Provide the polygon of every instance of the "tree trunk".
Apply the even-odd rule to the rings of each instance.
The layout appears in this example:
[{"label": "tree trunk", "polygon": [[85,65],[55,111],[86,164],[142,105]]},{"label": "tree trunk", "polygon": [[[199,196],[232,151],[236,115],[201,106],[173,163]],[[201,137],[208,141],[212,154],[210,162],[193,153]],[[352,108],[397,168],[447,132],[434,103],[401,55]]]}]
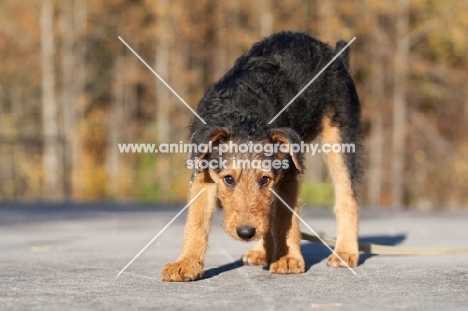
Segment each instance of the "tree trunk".
[{"label": "tree trunk", "polygon": [[332,31],[331,24],[333,16],[335,13],[335,7],[336,5],[335,0],[328,0],[326,1],[321,1],[319,5],[319,25],[320,31],[319,29],[320,38],[324,43],[332,39]]},{"label": "tree trunk", "polygon": [[118,143],[126,143],[122,138],[122,129],[125,128],[124,120],[125,114],[125,80],[126,70],[124,60],[124,56],[117,56],[114,65],[114,71],[113,75],[114,79],[114,83],[113,102],[110,109],[109,116],[109,121],[107,125],[108,131],[107,138],[108,142],[106,154],[106,167],[108,180],[106,184],[106,191],[111,197],[115,197],[119,195],[119,176],[120,152],[118,148]]},{"label": "tree trunk", "polygon": [[369,156],[368,183],[368,200],[370,205],[375,207],[380,205],[382,178],[383,141],[383,117],[382,113],[385,97],[385,73],[384,58],[383,51],[387,49],[383,47],[384,41],[378,25],[374,24],[373,38],[375,43],[371,52],[372,58],[371,69],[372,75],[371,80],[370,91],[372,103],[371,121],[371,129],[369,145]]},{"label": "tree trunk", "polygon": [[82,139],[81,134],[78,130],[79,121],[84,117],[84,113],[87,103],[85,88],[86,90],[86,78],[87,74],[86,65],[86,57],[87,47],[86,43],[87,21],[87,0],[73,0],[73,17],[74,39],[74,64],[73,68],[74,76],[72,85],[73,89],[73,99],[72,108],[70,107],[70,131],[72,137],[70,137],[71,151],[70,168],[71,180],[70,191],[72,197],[81,191],[82,187],[81,166]]},{"label": "tree trunk", "polygon": [[214,80],[217,80],[221,78],[229,68],[227,67],[228,43],[231,34],[227,32],[227,26],[226,22],[227,18],[227,8],[224,3],[216,5],[215,10],[215,16],[213,17],[215,21],[216,33],[215,55],[214,76]]},{"label": "tree trunk", "polygon": [[[158,19],[159,23],[158,27],[155,64],[156,62],[156,71],[165,81],[169,83],[169,34],[167,32],[171,29],[169,20],[165,13],[168,9],[169,4],[167,0],[158,0]],[[156,117],[157,127],[157,140],[158,144],[170,142],[170,104],[169,91],[163,83],[155,78],[157,115]],[[163,154],[157,154],[157,170],[159,190],[159,199],[166,202],[169,198],[170,185],[168,183],[170,171],[169,168],[169,155]]]},{"label": "tree trunk", "polygon": [[42,58],[42,78],[43,138],[43,154],[44,184],[43,195],[46,200],[53,200],[58,199],[61,194],[59,180],[59,155],[58,140],[59,136],[58,127],[58,113],[57,104],[55,96],[55,77],[54,54],[55,50],[54,41],[54,31],[53,26],[54,8],[51,0],[43,0],[41,10],[41,36]]},{"label": "tree trunk", "polygon": [[259,34],[263,37],[270,35],[273,31],[273,15],[271,11],[272,9],[270,0],[261,0],[259,1],[260,29],[261,33]]},{"label": "tree trunk", "polygon": [[392,167],[392,182],[391,201],[393,207],[401,207],[403,203],[404,175],[406,127],[406,90],[408,65],[409,47],[408,25],[409,23],[408,0],[397,0],[398,12],[396,23],[396,43],[394,72],[393,117],[393,144]]},{"label": "tree trunk", "polygon": [[73,81],[74,67],[74,55],[73,48],[74,40],[73,17],[73,11],[72,2],[68,1],[60,1],[61,21],[60,25],[61,55],[61,86],[61,109],[62,115],[61,134],[64,138],[64,151],[63,160],[64,162],[62,174],[63,174],[62,178],[64,182],[64,195],[66,199],[69,199],[71,194],[71,184],[70,180],[71,174],[71,162],[72,152],[70,142],[74,128],[74,114],[75,106]]},{"label": "tree trunk", "polygon": [[[465,92],[465,96],[464,115],[464,120],[468,120],[468,48],[465,55],[465,64],[466,68],[465,73],[465,83],[466,87]],[[468,125],[465,121],[465,133],[468,129]]]},{"label": "tree trunk", "polygon": [[203,67],[203,89],[206,90],[214,81],[215,67],[215,63],[214,56],[216,52],[216,34],[215,11],[218,4],[213,0],[208,0],[205,9],[205,21],[204,25],[205,31],[204,36]]},{"label": "tree trunk", "polygon": [[[240,32],[241,23],[240,18],[240,9],[241,11],[239,0],[232,0],[229,2],[230,8],[228,15],[228,23],[229,27],[227,30],[229,34],[236,32]],[[241,48],[241,40],[228,40],[227,45],[228,48],[227,53],[227,58],[230,62],[226,65],[229,69],[234,63],[234,62],[243,52]]]}]

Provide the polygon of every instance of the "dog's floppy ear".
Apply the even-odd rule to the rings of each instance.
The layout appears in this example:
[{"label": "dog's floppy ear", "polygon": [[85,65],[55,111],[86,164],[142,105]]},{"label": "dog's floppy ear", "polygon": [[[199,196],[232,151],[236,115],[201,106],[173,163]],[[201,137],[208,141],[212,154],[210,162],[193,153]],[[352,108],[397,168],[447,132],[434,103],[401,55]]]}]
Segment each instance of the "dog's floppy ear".
[{"label": "dog's floppy ear", "polygon": [[[219,153],[218,149],[219,145],[224,143],[228,141],[231,135],[229,129],[222,127],[216,127],[205,133],[200,133],[201,135],[194,139],[195,135],[192,136],[192,142],[199,141],[197,148],[198,148],[197,152],[195,155],[197,163],[195,165],[194,172],[192,178],[202,169],[204,176],[204,182],[207,183],[217,182],[218,178],[216,174],[213,173],[211,169],[205,168],[201,169],[201,163],[205,160],[210,160],[210,158],[216,158]],[[202,148],[202,144],[204,145]]]},{"label": "dog's floppy ear", "polygon": [[213,148],[220,146],[218,145],[228,141],[230,137],[230,132],[228,128],[222,127],[216,127],[208,131],[203,141],[204,145],[205,143],[207,147],[200,151],[201,155],[197,158],[200,160],[208,158],[214,156],[218,153],[218,148]]},{"label": "dog's floppy ear", "polygon": [[282,160],[289,155],[297,170],[301,172],[303,171],[302,156],[299,150],[295,150],[293,147],[294,144],[300,148],[301,144],[301,139],[299,135],[293,130],[289,128],[275,128],[270,130],[269,137],[272,143],[279,145],[277,156]]}]

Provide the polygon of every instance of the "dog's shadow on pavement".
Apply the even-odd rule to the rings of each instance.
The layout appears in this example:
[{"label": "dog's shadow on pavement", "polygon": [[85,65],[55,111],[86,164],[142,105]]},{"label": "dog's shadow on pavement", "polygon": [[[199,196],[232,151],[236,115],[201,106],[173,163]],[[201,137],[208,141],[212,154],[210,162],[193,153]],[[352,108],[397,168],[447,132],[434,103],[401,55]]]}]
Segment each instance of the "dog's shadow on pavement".
[{"label": "dog's shadow on pavement", "polygon": [[[313,266],[321,262],[326,259],[330,255],[330,251],[327,247],[322,244],[316,243],[307,242],[301,245],[301,251],[305,260],[306,270],[307,271]],[[406,238],[406,234],[399,234],[395,235],[378,235],[359,237],[359,244],[378,244],[382,245],[391,246],[397,245],[403,242]],[[361,253],[358,265],[362,265],[364,262],[370,258],[379,255],[366,253]]]},{"label": "dog's shadow on pavement", "polygon": [[205,271],[204,272],[202,280],[203,279],[207,279],[211,278],[220,274],[243,266],[243,263],[241,259],[232,262],[215,268],[211,268]]},{"label": "dog's shadow on pavement", "polygon": [[[305,260],[306,270],[307,271],[313,266],[325,260],[330,254],[330,250],[322,244],[306,242],[301,245],[301,251]],[[378,235],[359,237],[359,244],[377,244],[391,246],[397,245],[403,242],[406,238],[406,234],[399,234],[395,235]],[[211,268],[205,271],[202,279],[208,279],[216,276],[222,273],[239,268],[239,267],[243,266],[243,261],[240,259],[215,268]],[[361,253],[358,265],[361,265],[370,258],[379,255],[366,253]]]}]

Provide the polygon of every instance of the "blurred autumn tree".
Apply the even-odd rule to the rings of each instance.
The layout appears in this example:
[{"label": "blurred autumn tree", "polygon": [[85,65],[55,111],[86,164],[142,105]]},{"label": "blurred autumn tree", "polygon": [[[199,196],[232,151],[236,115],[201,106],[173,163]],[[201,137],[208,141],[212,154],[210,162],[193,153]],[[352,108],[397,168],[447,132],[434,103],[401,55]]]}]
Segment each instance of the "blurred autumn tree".
[{"label": "blurred autumn tree", "polygon": [[[117,147],[117,143],[163,143],[187,141],[187,126],[193,114],[116,38],[121,37],[194,108],[207,87],[221,77],[241,54],[262,37],[278,31],[287,30],[306,32],[334,46],[335,41],[357,37],[351,48],[351,68],[362,102],[366,152],[366,174],[362,189],[363,204],[375,206],[405,206],[421,208],[442,208],[468,205],[468,140],[464,137],[468,130],[468,1],[404,0],[391,1],[283,0],[232,1],[132,0],[49,0],[23,1],[3,0],[0,21],[0,157],[0,201],[117,199],[121,200],[184,200],[191,172],[184,168],[185,155],[121,154]],[[310,157],[305,177],[302,198],[308,204],[331,204],[332,196],[328,175],[322,157]]]}]

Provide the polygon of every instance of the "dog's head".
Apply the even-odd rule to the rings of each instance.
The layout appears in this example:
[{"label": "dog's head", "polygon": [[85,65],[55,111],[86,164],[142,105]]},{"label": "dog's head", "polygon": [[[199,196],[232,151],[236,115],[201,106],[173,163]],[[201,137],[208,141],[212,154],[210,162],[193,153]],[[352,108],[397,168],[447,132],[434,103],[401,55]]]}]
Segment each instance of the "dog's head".
[{"label": "dog's head", "polygon": [[236,137],[227,128],[217,127],[207,134],[205,141],[207,148],[197,159],[206,176],[205,180],[216,183],[218,187],[218,203],[224,214],[223,227],[233,238],[246,241],[259,239],[268,232],[271,215],[271,209],[275,200],[274,194],[270,191],[285,174],[296,174],[302,170],[302,158],[299,152],[294,152],[291,146],[300,142],[300,136],[291,129],[285,128],[270,129],[263,140],[250,141]]}]

